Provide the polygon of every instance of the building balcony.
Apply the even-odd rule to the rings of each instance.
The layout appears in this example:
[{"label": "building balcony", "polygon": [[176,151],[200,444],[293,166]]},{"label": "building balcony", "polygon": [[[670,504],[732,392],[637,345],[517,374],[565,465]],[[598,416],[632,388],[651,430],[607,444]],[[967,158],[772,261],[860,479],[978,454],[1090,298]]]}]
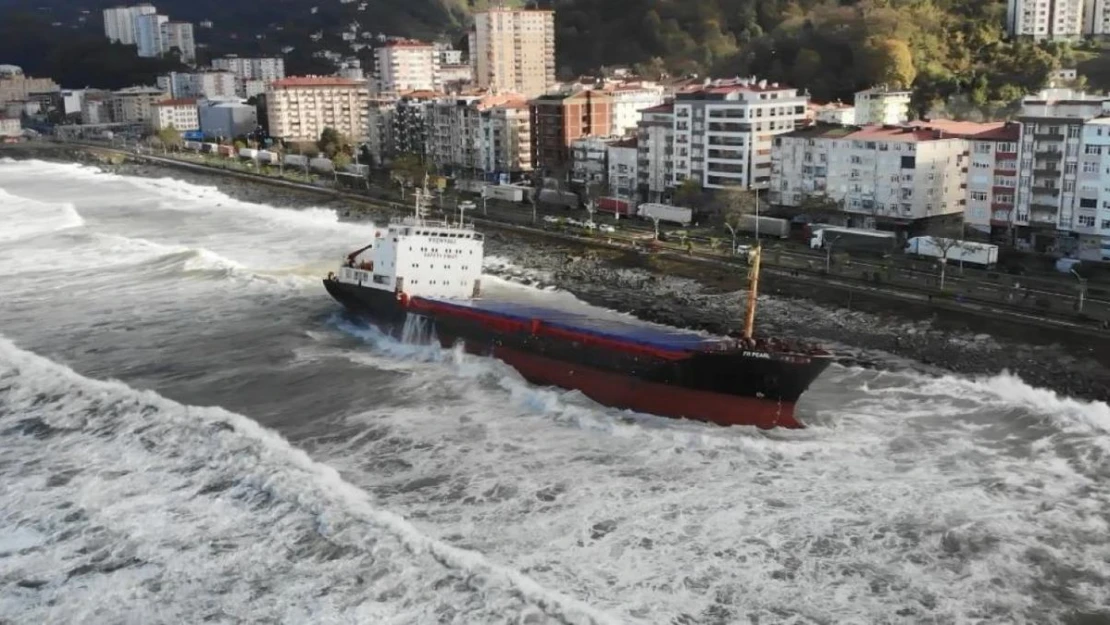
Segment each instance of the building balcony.
[{"label": "building balcony", "polygon": [[1059,161],[1063,159],[1063,152],[1058,150],[1034,150],[1034,156],[1038,159],[1053,161]]},{"label": "building balcony", "polygon": [[1055,168],[1048,168],[1038,167],[1033,170],[1033,175],[1040,177],[1058,178],[1062,170]]},{"label": "building balcony", "polygon": [[1037,195],[1053,197],[1054,198],[1059,197],[1060,191],[1058,188],[1045,186],[1034,183],[1032,188],[1032,192]]},{"label": "building balcony", "polygon": [[1062,142],[1065,140],[1065,136],[1060,133],[1041,133],[1035,132],[1033,135],[1035,141],[1049,141]]}]

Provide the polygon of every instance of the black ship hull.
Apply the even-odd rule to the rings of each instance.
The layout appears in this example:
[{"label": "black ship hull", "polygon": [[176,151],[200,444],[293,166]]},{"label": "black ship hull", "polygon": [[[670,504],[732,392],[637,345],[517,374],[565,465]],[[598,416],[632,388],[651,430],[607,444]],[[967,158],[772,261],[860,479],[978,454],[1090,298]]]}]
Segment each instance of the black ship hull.
[{"label": "black ship hull", "polygon": [[513,367],[532,383],[576,390],[605,405],[669,417],[691,419],[725,425],[754,425],[762,428],[803,426],[794,416],[795,402],[831,362],[827,355],[737,349],[677,352],[545,325],[542,317],[526,323],[486,311],[457,307],[445,302],[415,298],[410,300],[393,292],[325,279],[327,292],[350,311],[367,319],[392,336],[400,338],[408,315],[422,315],[434,324],[435,335],[446,348],[462,342],[467,352],[498,358]]}]

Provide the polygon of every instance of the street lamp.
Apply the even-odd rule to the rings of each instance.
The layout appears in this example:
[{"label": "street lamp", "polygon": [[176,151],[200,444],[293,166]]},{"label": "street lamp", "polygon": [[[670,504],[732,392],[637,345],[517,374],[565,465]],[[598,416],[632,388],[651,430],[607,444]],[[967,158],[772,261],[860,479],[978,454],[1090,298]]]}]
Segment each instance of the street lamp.
[{"label": "street lamp", "polygon": [[1087,280],[1080,275],[1074,268],[1070,268],[1070,273],[1076,277],[1079,282],[1078,289],[1077,312],[1082,312],[1086,293]]}]

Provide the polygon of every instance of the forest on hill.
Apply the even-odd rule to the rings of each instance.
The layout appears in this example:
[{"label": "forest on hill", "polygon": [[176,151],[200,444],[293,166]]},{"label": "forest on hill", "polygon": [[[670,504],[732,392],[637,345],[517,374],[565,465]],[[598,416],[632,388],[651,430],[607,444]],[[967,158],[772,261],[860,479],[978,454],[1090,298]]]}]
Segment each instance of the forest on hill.
[{"label": "forest on hill", "polygon": [[555,7],[560,70],[567,73],[585,72],[602,65],[633,65],[646,74],[737,76],[753,75],[806,88],[815,100],[849,99],[854,91],[876,84],[915,88],[917,109],[925,110],[929,104],[961,93],[974,105],[1014,99],[1043,86],[1051,70],[1076,63],[1069,45],[1007,41],[1003,26],[1006,6],[1003,0],[558,0],[542,4]]}]

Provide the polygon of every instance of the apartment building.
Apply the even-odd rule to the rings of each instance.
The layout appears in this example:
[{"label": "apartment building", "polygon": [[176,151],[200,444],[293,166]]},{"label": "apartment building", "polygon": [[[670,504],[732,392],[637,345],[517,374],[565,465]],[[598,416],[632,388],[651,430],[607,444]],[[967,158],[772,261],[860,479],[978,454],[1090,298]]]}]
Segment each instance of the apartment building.
[{"label": "apartment building", "polygon": [[609,134],[616,137],[623,137],[636,132],[637,125],[640,120],[640,111],[662,104],[665,100],[664,89],[661,85],[649,84],[631,84],[616,86],[608,90],[612,99],[612,124]]},{"label": "apartment building", "polygon": [[532,171],[531,148],[531,124],[528,104],[523,98],[493,106],[483,111],[480,118],[481,168],[485,173],[488,180],[508,181],[513,182],[520,180],[524,173]]},{"label": "apartment building", "polygon": [[934,126],[940,124],[950,131],[958,131],[960,126],[966,126],[969,130],[964,133],[969,149],[964,225],[970,231],[977,231],[1003,243],[1009,243],[1012,239],[1011,226],[1014,218],[1018,178],[1018,148],[1020,141],[1020,125],[1014,123],[972,124],[960,122],[933,122]]},{"label": "apartment building", "polygon": [[1044,252],[1073,253],[1076,241],[1068,233],[1075,223],[1076,181],[1080,158],[1083,153],[1083,124],[1110,111],[1109,98],[1066,89],[1050,89],[1024,99],[1018,119],[1021,125],[1019,176],[1014,224],[1016,245]]},{"label": "apartment building", "polygon": [[17,117],[7,117],[0,114],[0,138],[5,138],[18,137],[22,136],[21,120]]},{"label": "apartment building", "polygon": [[196,45],[193,24],[187,22],[167,21],[161,25],[161,54],[168,54],[176,50],[181,61],[187,64],[193,64],[196,60]]},{"label": "apartment building", "polygon": [[574,140],[585,136],[608,137],[612,127],[612,98],[607,92],[592,90],[581,90],[576,92],[547,94],[529,102],[532,137],[532,164],[535,169],[548,172],[571,166],[570,146]]},{"label": "apartment building", "polygon": [[427,156],[437,167],[472,171],[480,168],[481,162],[480,142],[481,124],[481,96],[460,96],[456,97],[439,99],[427,105]]},{"label": "apartment building", "polygon": [[151,126],[156,131],[171,127],[180,132],[196,131],[200,129],[198,108],[196,99],[166,99],[152,104]]},{"label": "apartment building", "polygon": [[636,166],[637,182],[636,186],[638,198],[644,201],[659,202],[673,190],[674,114],[674,104],[669,102],[658,106],[642,110],[640,120],[637,126],[637,159]]},{"label": "apartment building", "polygon": [[364,83],[336,77],[305,76],[285,78],[273,81],[266,92],[270,135],[290,141],[317,141],[324,128],[332,128],[354,141],[361,141],[366,137],[368,122],[369,93]]},{"label": "apartment building", "polygon": [[627,199],[633,199],[637,196],[638,178],[637,162],[639,157],[637,139],[633,137],[615,142],[609,145],[607,151],[607,182],[609,195]]},{"label": "apartment building", "polygon": [[1084,4],[1084,34],[1089,36],[1100,37],[1104,37],[1110,34],[1110,1],[1106,0],[1086,0]]},{"label": "apartment building", "polygon": [[805,122],[807,99],[795,89],[764,81],[745,80],[728,83],[721,82],[693,91],[676,94],[674,101],[674,187],[689,179],[696,181],[703,189],[718,189],[731,186],[747,188],[767,188],[771,181],[771,161],[772,143],[774,136],[793,131]]},{"label": "apartment building", "polygon": [[396,107],[396,99],[387,97],[370,97],[368,109],[368,124],[366,146],[373,164],[380,166],[390,157],[392,142],[392,117]]},{"label": "apartment building", "polygon": [[846,125],[856,125],[856,110],[854,106],[838,102],[834,102],[822,105],[811,105],[809,110],[812,120],[820,123]]},{"label": "apartment building", "polygon": [[910,108],[912,93],[907,90],[892,90],[883,86],[879,86],[857,92],[854,98],[854,119],[851,123],[857,125],[894,125],[906,123],[910,117]]},{"label": "apartment building", "polygon": [[163,26],[169,21],[168,16],[152,13],[135,16],[135,32],[138,57],[157,58],[165,52]]},{"label": "apartment building", "polygon": [[136,18],[142,15],[148,15],[157,13],[156,8],[150,4],[141,4],[136,6],[126,7],[122,6],[105,9],[102,11],[105,35],[110,41],[121,43],[125,45],[137,45],[136,24]]},{"label": "apartment building", "polygon": [[1077,195],[1072,229],[1074,236],[1073,256],[1081,260],[1110,261],[1110,186],[1107,182],[1110,178],[1110,117],[1100,117],[1086,122],[1083,127],[1082,134],[1084,147],[1077,169]]},{"label": "apartment building", "polygon": [[192,73],[174,72],[158,77],[157,82],[158,87],[165,91],[173,98],[233,99],[237,99],[238,85],[237,77],[233,73],[225,71],[209,71]]},{"label": "apartment building", "polygon": [[590,136],[584,136],[572,141],[570,148],[572,161],[570,175],[570,180],[573,184],[584,187],[592,183],[603,183],[607,180],[608,168],[608,148],[616,139]]},{"label": "apartment building", "polygon": [[1085,0],[1093,6],[1084,7],[1084,0],[1008,0],[1007,9],[1007,31],[1011,36],[1026,37],[1037,39],[1074,39],[1083,35],[1086,27],[1092,26],[1102,12],[1095,8],[1099,3],[1094,0]]},{"label": "apartment building", "polygon": [[413,40],[393,40],[375,50],[375,85],[378,94],[389,95],[413,91],[437,91],[441,87],[439,72],[441,55],[432,44]]},{"label": "apartment building", "polygon": [[112,121],[118,123],[151,124],[155,116],[154,105],[168,99],[168,95],[160,89],[151,87],[135,86],[111,92],[107,105]]},{"label": "apartment building", "polygon": [[238,78],[237,95],[243,98],[249,98],[257,95],[264,94],[270,83],[285,77],[284,59],[277,57],[248,57],[228,56],[212,60],[212,65],[214,69],[231,72]]},{"label": "apartment building", "polygon": [[60,86],[49,78],[39,78],[29,77],[24,74],[21,67],[13,65],[0,65],[0,103],[27,101],[31,98],[32,94],[51,93],[60,92]]},{"label": "apartment building", "polygon": [[474,14],[474,28],[470,34],[470,58],[478,87],[500,92],[519,93],[531,98],[546,93],[555,83],[555,38],[554,11],[547,10],[491,8]]},{"label": "apartment building", "polygon": [[799,207],[808,196],[824,196],[838,203],[845,214],[846,226],[874,228],[880,225],[907,226],[918,220],[933,219],[962,212],[964,207],[968,142],[965,138],[924,126],[849,126],[816,124],[775,138],[770,198],[771,202],[788,207]]}]

